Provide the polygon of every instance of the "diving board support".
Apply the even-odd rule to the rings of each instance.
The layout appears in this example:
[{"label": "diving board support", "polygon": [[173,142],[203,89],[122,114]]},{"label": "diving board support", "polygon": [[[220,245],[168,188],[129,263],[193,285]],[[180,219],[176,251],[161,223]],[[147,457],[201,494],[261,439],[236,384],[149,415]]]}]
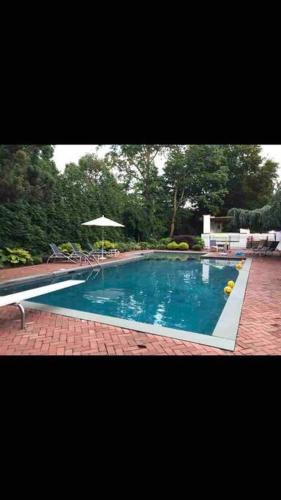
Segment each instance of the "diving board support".
[{"label": "diving board support", "polygon": [[78,285],[85,282],[85,280],[67,280],[65,281],[32,289],[21,292],[19,292],[0,297],[0,307],[3,306],[14,305],[18,307],[21,313],[21,328],[24,329],[25,327],[25,311],[24,307],[20,302],[30,299],[56,291],[73,286]]},{"label": "diving board support", "polygon": [[23,306],[21,305],[23,304],[14,304],[20,309],[21,315],[21,329],[24,329],[25,327],[25,310]]}]

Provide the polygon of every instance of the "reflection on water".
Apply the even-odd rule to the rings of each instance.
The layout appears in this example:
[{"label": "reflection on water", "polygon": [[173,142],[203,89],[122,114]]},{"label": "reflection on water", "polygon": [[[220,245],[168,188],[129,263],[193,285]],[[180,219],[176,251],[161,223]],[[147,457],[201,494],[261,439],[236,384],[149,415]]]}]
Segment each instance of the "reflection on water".
[{"label": "reflection on water", "polygon": [[124,290],[120,289],[113,289],[115,288],[109,289],[105,288],[105,289],[90,290],[90,291],[84,293],[84,297],[87,301],[88,300],[94,304],[95,303],[105,303],[106,301],[121,300],[121,297],[124,296]]},{"label": "reflection on water", "polygon": [[[192,259],[187,255],[152,254],[143,259],[120,265],[107,266],[101,271],[88,277],[84,274],[85,283],[72,288],[59,291],[34,299],[35,302],[50,304],[56,306],[79,310],[137,321],[208,334],[211,334],[225,304],[225,297],[223,290],[226,282],[231,279],[235,280],[238,273],[233,264],[220,260],[216,262],[206,259]],[[82,280],[84,275],[79,274]]]},{"label": "reflection on water", "polygon": [[210,272],[210,266],[206,263],[203,262],[202,265],[202,281],[206,283],[210,282],[209,281]]}]

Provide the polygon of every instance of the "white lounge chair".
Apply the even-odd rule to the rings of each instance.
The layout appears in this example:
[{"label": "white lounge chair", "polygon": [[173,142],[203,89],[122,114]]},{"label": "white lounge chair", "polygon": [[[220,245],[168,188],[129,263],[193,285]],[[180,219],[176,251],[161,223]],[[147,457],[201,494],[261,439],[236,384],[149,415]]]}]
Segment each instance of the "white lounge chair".
[{"label": "white lounge chair", "polygon": [[23,301],[29,299],[55,291],[84,283],[84,280],[67,280],[62,282],[44,286],[3,296],[0,296],[0,307],[4,306],[13,305],[17,306],[21,312],[21,328],[23,329],[25,326],[25,311],[23,305],[20,303]]},{"label": "white lounge chair", "polygon": [[215,251],[219,251],[219,248],[217,244],[216,240],[211,239],[210,241],[209,248],[210,246],[210,251],[215,250]]}]

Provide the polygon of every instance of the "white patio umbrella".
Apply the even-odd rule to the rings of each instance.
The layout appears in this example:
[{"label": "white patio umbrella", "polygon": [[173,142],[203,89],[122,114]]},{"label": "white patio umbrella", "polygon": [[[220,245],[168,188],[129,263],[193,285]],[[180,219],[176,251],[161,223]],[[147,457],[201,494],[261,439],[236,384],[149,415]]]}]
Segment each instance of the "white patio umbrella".
[{"label": "white patio umbrella", "polygon": [[98,226],[102,227],[102,254],[101,259],[105,259],[104,256],[104,227],[125,227],[125,226],[121,224],[102,216],[102,217],[83,223],[82,225],[91,226]]}]

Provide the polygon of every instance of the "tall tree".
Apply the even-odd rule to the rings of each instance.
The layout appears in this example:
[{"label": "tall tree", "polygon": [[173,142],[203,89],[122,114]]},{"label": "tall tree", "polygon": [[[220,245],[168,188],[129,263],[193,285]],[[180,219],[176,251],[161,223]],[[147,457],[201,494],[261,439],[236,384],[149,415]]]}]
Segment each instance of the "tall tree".
[{"label": "tall tree", "polygon": [[171,207],[171,222],[169,236],[172,238],[174,234],[177,214],[179,209],[185,205],[188,199],[190,193],[189,174],[186,163],[186,153],[188,149],[188,146],[175,146],[170,152],[164,170],[164,180],[169,196],[169,201],[168,203]]},{"label": "tall tree", "polygon": [[173,236],[175,228],[176,218],[179,208],[184,207],[188,202],[199,215],[210,212],[216,214],[220,209],[223,204],[227,190],[226,186],[228,179],[228,170],[222,150],[219,146],[211,145],[189,145],[191,146],[174,147],[169,156],[164,171],[164,176],[168,190],[171,209],[171,217],[170,236]]},{"label": "tall tree", "polygon": [[161,185],[158,170],[155,164],[156,156],[164,152],[167,146],[157,145],[112,145],[110,151],[107,156],[113,167],[117,172],[125,187],[128,192],[132,191],[139,197],[143,213],[143,222],[141,230],[141,236],[146,239],[156,236],[158,232],[157,225],[157,216],[159,208],[158,204],[159,194],[161,190]]},{"label": "tall tree", "polygon": [[229,172],[229,179],[227,185],[228,193],[225,198],[222,212],[225,213],[232,207],[248,209],[250,210],[261,207],[269,203],[273,194],[276,181],[278,176],[277,172],[278,164],[271,160],[264,161],[262,157],[260,145],[226,145],[222,146]]},{"label": "tall tree", "polygon": [[0,202],[4,203],[9,202],[15,202],[20,199],[31,200],[46,199],[52,192],[58,173],[55,164],[52,160],[53,150],[53,146],[49,145],[0,145],[0,176],[1,180],[0,187]]}]

